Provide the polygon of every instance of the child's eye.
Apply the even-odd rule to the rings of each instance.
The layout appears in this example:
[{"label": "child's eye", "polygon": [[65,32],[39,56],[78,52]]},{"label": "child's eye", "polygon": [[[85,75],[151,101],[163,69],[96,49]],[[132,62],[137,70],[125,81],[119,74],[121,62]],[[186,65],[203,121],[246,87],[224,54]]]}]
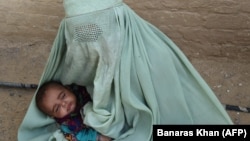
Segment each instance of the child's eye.
[{"label": "child's eye", "polygon": [[61,98],[62,100],[65,96],[65,93],[62,93]]},{"label": "child's eye", "polygon": [[60,108],[60,106],[57,106],[56,109],[55,113],[56,112],[58,112]]}]

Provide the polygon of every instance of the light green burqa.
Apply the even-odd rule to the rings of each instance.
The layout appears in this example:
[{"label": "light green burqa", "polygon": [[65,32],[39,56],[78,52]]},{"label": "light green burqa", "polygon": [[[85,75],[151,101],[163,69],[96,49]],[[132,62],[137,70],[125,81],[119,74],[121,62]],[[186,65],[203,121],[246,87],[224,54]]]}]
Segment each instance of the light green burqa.
[{"label": "light green burqa", "polygon": [[[85,117],[84,123],[94,128],[101,133],[114,138],[120,141],[147,141],[152,140],[152,129],[154,124],[233,124],[226,111],[210,88],[194,68],[178,47],[165,35],[151,24],[142,19],[137,15],[125,4],[120,0],[65,0],[64,3],[66,16],[62,21],[57,36],[55,40],[45,69],[40,81],[40,84],[52,79],[61,81],[65,84],[75,83],[86,86],[93,99],[93,103],[88,103],[84,108]],[[38,141],[53,140],[60,141],[64,140],[62,134],[56,128],[54,120],[38,111],[33,98],[18,131],[18,141]]]}]

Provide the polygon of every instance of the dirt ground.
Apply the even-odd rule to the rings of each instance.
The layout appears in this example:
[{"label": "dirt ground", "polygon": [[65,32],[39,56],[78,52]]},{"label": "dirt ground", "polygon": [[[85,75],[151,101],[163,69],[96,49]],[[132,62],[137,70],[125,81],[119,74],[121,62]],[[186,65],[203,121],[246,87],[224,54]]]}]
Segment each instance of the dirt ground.
[{"label": "dirt ground", "polygon": [[[190,58],[190,60],[210,86],[212,88],[222,104],[246,107],[250,107],[250,98],[249,94],[250,90],[250,61],[246,61],[237,59],[232,59],[217,57],[209,57],[205,58]],[[37,84],[39,81],[41,76],[49,54],[51,46],[51,42],[36,39],[27,41],[21,40],[15,40],[15,42],[8,40],[0,39],[0,61],[1,65],[0,70],[0,81],[5,82],[25,83],[30,84],[30,83]],[[0,86],[0,140],[11,141],[16,141],[17,134],[17,130],[24,116],[35,91],[34,89],[24,89]],[[232,119],[235,124],[250,124],[250,113],[243,113],[245,112],[227,110]],[[250,60],[249,56],[248,60]]]}]

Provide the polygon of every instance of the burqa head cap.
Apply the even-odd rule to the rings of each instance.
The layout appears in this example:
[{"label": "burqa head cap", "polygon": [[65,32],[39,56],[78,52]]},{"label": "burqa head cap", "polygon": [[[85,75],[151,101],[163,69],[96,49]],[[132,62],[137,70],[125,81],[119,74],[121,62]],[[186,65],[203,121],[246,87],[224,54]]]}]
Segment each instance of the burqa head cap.
[{"label": "burqa head cap", "polygon": [[88,13],[105,9],[112,7],[117,4],[122,2],[122,0],[65,0],[63,1],[65,13],[66,17],[70,17],[79,15]]}]

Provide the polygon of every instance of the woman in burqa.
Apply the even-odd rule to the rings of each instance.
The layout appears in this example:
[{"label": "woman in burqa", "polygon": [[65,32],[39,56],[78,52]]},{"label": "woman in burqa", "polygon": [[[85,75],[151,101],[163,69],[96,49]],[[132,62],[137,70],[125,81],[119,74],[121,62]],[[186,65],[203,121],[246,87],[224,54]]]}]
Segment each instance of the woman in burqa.
[{"label": "woman in burqa", "polygon": [[[86,86],[94,102],[84,105],[84,123],[92,127],[99,132],[120,141],[148,141],[152,140],[152,133],[153,125],[158,124],[176,124],[180,125],[195,124],[233,124],[226,111],[208,85],[199,74],[178,47],[164,34],[151,24],[141,18],[121,0],[64,0],[65,17],[61,23],[56,37],[46,66],[39,82],[40,85],[45,82],[51,80],[58,80],[65,84],[69,84],[74,83]],[[18,141],[36,141],[53,140],[62,141],[63,137],[56,127],[54,120],[40,112],[36,107],[34,97],[18,130]]]}]

